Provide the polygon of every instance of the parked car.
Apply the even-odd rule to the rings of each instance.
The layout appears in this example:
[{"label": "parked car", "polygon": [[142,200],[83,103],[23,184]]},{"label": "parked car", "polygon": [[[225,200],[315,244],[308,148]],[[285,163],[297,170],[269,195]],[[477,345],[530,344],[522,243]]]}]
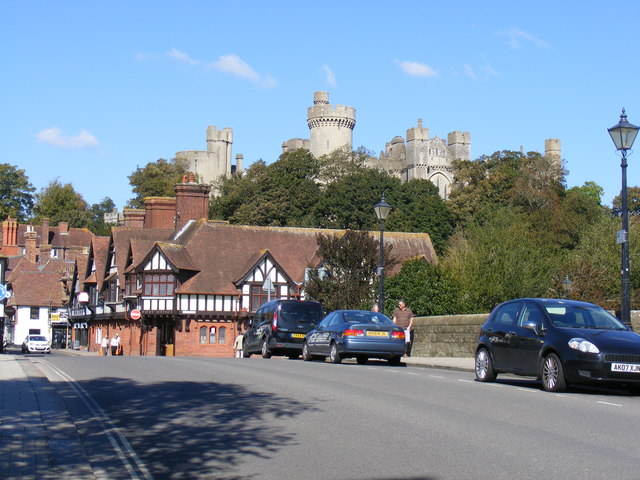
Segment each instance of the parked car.
[{"label": "parked car", "polygon": [[50,343],[45,336],[41,335],[28,335],[25,339],[22,344],[22,353],[51,353]]},{"label": "parked car", "polygon": [[285,355],[291,358],[298,358],[302,351],[302,345],[306,334],[317,326],[321,321],[323,314],[322,306],[319,302],[290,300],[273,300],[262,305],[250,321],[248,328],[244,335],[243,346],[243,356],[248,357],[253,353],[259,353],[265,358],[269,358],[273,355]]},{"label": "parked car", "polygon": [[309,361],[316,357],[328,357],[332,363],[339,363],[345,358],[355,358],[359,364],[365,364],[369,358],[378,358],[387,359],[390,364],[395,365],[400,364],[401,358],[406,350],[406,343],[404,330],[383,314],[376,312],[353,310],[337,310],[327,315],[320,323],[317,328],[307,334],[304,343],[302,352],[304,360]]},{"label": "parked car", "polygon": [[475,371],[477,380],[486,382],[493,381],[499,373],[510,373],[528,376],[535,376],[541,379],[543,388],[548,391],[557,392],[565,390],[568,383],[623,383],[635,391],[640,385],[640,336],[626,327],[615,317],[602,308],[590,303],[557,299],[541,299],[523,298],[502,303],[493,310],[481,329],[475,356]]}]

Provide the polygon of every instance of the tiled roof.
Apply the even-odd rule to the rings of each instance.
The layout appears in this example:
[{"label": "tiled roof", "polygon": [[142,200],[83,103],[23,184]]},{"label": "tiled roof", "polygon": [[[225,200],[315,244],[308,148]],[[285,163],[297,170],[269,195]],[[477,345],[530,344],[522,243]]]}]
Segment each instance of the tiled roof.
[{"label": "tiled roof", "polygon": [[25,270],[21,270],[13,275],[11,281],[13,288],[13,295],[7,304],[18,306],[43,306],[62,307],[63,303],[66,299],[66,295],[60,273],[56,272],[46,272]]}]

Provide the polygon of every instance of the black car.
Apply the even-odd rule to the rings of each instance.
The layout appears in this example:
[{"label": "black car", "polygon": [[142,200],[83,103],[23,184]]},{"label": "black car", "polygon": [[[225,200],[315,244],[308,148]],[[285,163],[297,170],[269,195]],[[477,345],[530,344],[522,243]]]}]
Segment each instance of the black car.
[{"label": "black car", "polygon": [[635,392],[640,384],[640,336],[626,327],[615,317],[602,308],[590,303],[557,299],[543,299],[523,298],[502,303],[494,309],[482,327],[475,356],[475,370],[477,380],[486,382],[495,380],[497,374],[504,373],[539,377],[545,390],[556,392],[565,390],[568,383],[625,383]]},{"label": "black car", "polygon": [[354,310],[339,310],[329,313],[316,328],[307,334],[303,347],[303,359],[307,361],[311,360],[315,357],[328,357],[332,363],[340,363],[343,358],[356,358],[359,364],[365,364],[369,358],[378,358],[387,359],[391,365],[400,365],[401,358],[406,350],[406,343],[404,330],[395,324],[386,316],[377,312]]},{"label": "black car", "polygon": [[250,321],[248,328],[244,335],[243,346],[243,357],[248,357],[253,353],[259,353],[265,358],[269,358],[273,355],[285,355],[296,359],[301,353],[305,335],[319,324],[324,314],[320,303],[309,301],[287,300],[273,300],[262,305]]}]

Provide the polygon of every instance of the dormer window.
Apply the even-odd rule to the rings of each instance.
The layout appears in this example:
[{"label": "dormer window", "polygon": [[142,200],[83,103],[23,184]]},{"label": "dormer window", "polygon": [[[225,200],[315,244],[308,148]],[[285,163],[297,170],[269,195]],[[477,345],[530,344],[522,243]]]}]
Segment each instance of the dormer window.
[{"label": "dormer window", "polygon": [[166,274],[145,274],[144,279],[144,295],[148,296],[165,297],[174,295],[175,277],[173,274]]}]

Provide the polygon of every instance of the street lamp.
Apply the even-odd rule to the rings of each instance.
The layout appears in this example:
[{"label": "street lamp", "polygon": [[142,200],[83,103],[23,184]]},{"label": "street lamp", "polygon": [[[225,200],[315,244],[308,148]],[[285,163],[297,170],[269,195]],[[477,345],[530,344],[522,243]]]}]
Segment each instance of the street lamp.
[{"label": "street lamp", "polygon": [[562,284],[562,288],[564,294],[562,298],[566,298],[570,292],[572,288],[573,282],[569,279],[568,275],[565,275],[565,279],[561,282]]},{"label": "street lamp", "polygon": [[615,145],[616,149],[621,152],[622,188],[621,192],[622,226],[622,230],[617,232],[617,243],[622,245],[622,277],[621,281],[622,287],[621,319],[622,323],[628,326],[631,325],[630,316],[630,286],[629,253],[628,218],[627,183],[627,176],[626,172],[627,166],[627,151],[631,149],[640,127],[631,124],[627,121],[627,117],[624,108],[623,108],[619,123],[608,129],[610,135]]},{"label": "street lamp", "polygon": [[380,312],[384,312],[384,255],[383,251],[384,247],[384,223],[392,208],[385,200],[384,192],[380,202],[374,206],[375,213],[380,225],[380,251],[378,273],[379,278],[378,297],[378,305]]}]

